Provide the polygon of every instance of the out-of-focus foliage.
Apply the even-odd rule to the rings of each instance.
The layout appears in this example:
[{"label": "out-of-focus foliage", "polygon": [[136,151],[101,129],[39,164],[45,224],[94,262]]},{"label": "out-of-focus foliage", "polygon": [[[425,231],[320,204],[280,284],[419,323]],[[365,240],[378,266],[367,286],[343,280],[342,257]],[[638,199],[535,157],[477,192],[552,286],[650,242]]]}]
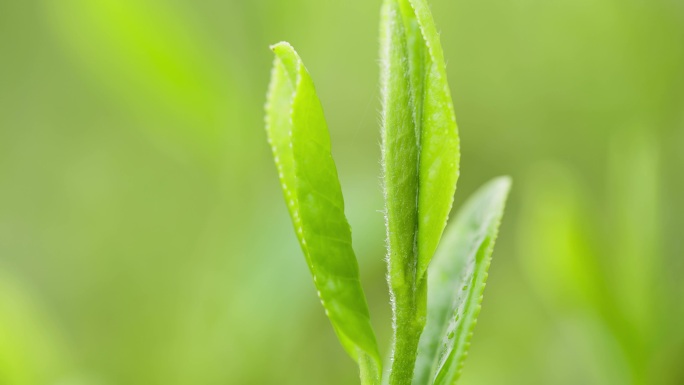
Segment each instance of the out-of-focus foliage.
[{"label": "out-of-focus foliage", "polygon": [[[389,307],[384,283],[382,195],[379,181],[377,32],[379,1],[254,0],[250,1],[53,0],[23,1],[0,0],[0,278],[0,355],[0,380],[13,384],[345,384],[357,382],[356,370],[329,330],[283,207],[263,130],[263,103],[271,60],[268,44],[286,38],[306,57],[326,113],[362,275],[380,345],[385,347],[390,336]],[[684,4],[675,0],[432,1],[432,10],[440,30],[463,145],[461,177],[455,207],[491,175],[510,174],[516,183],[488,282],[487,295],[461,384],[678,384],[684,382],[684,282],[684,177]]]}]

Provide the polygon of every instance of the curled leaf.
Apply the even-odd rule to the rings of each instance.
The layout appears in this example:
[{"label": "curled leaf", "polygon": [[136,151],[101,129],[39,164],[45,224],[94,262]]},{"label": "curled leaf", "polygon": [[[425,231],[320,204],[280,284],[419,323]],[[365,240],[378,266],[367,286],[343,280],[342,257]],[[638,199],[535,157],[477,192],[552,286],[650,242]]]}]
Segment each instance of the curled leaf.
[{"label": "curled leaf", "polygon": [[384,184],[388,246],[388,278],[392,300],[394,337],[391,384],[404,384],[409,382],[412,376],[418,342],[425,322],[427,290],[425,272],[439,242],[451,208],[459,171],[459,141],[454,111],[447,81],[443,54],[432,16],[424,0],[386,0],[383,4],[381,22],[381,85],[383,96],[383,117],[382,138]]}]

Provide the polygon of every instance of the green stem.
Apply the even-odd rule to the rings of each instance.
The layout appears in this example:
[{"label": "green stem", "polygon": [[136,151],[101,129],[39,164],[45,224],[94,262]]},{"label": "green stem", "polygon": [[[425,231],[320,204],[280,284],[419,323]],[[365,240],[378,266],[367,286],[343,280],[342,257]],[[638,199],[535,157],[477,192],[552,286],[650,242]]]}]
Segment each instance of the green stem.
[{"label": "green stem", "polygon": [[392,292],[394,300],[393,305],[394,322],[393,353],[391,371],[389,381],[389,385],[411,385],[420,337],[425,325],[426,303],[426,282],[424,278],[416,287],[412,285],[405,285],[393,288]]},{"label": "green stem", "polygon": [[379,385],[381,381],[381,368],[379,368],[377,363],[373,359],[373,358],[363,352],[359,351],[360,356],[359,357],[358,363],[360,371],[360,375],[361,385]]}]

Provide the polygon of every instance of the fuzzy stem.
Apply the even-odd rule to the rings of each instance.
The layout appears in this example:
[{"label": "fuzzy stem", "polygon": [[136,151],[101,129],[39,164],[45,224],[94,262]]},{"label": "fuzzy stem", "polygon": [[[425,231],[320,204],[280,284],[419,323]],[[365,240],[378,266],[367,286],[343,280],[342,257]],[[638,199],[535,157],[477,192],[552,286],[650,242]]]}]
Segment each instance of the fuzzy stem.
[{"label": "fuzzy stem", "polygon": [[425,325],[426,301],[426,281],[422,279],[417,288],[407,285],[393,288],[392,293],[394,299],[393,303],[394,325],[392,366],[389,381],[389,385],[406,385],[411,384],[416,360],[418,346],[421,334]]},{"label": "fuzzy stem", "polygon": [[361,385],[379,385],[381,380],[381,370],[378,366],[376,362],[368,355],[359,351],[361,355],[358,361],[359,368],[360,372],[360,377]]}]

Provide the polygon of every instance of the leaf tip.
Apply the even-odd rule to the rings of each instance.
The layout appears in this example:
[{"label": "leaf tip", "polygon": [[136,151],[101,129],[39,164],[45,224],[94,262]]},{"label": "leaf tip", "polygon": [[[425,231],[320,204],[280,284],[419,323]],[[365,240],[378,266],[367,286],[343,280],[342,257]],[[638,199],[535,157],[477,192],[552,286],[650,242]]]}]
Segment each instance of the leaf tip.
[{"label": "leaf tip", "polygon": [[289,49],[294,50],[292,46],[289,42],[285,41],[280,41],[280,42],[270,45],[269,47],[272,51],[277,53],[279,51],[277,50],[285,49]]},{"label": "leaf tip", "polygon": [[495,178],[490,182],[492,185],[496,185],[498,186],[500,190],[505,191],[506,195],[509,192],[512,186],[513,182],[512,177],[507,175],[503,175]]}]

